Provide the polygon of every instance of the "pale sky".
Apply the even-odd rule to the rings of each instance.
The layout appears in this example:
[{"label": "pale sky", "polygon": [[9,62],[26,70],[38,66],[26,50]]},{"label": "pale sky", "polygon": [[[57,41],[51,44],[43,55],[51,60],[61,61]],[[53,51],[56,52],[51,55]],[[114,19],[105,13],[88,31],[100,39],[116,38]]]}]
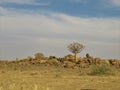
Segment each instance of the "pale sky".
[{"label": "pale sky", "polygon": [[44,53],[46,57],[47,56],[54,55],[58,57],[62,57],[68,54],[72,54],[67,50],[67,45],[68,45],[73,42],[77,42],[81,43],[86,46],[84,50],[78,55],[82,57],[83,57],[88,53],[93,56],[96,57],[105,58],[120,59],[120,0],[65,0],[0,0],[0,59],[3,60],[12,60],[18,58],[24,58],[28,56],[34,56],[35,53],[40,52]]}]

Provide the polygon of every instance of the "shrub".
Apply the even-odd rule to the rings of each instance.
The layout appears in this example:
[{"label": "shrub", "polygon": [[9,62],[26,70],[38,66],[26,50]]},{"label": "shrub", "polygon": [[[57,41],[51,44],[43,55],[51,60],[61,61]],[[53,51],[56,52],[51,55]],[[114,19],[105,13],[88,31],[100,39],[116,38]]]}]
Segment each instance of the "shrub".
[{"label": "shrub", "polygon": [[56,66],[60,66],[61,63],[56,59],[51,59],[50,62],[51,63]]},{"label": "shrub", "polygon": [[90,67],[90,73],[88,74],[93,75],[114,75],[114,73],[113,69],[110,65],[104,64],[100,64],[98,65],[94,65]]},{"label": "shrub", "polygon": [[33,56],[35,56],[35,59],[44,59],[44,54],[42,53],[37,53]]}]

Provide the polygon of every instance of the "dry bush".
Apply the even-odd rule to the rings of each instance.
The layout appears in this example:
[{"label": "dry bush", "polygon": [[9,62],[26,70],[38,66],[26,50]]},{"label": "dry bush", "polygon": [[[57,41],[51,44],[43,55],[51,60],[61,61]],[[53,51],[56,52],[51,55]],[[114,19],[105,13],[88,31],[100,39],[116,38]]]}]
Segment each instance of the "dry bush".
[{"label": "dry bush", "polygon": [[109,65],[105,64],[101,64],[97,65],[92,65],[90,68],[90,73],[88,74],[93,75],[114,75],[115,74],[114,69],[114,68]]},{"label": "dry bush", "polygon": [[33,56],[35,56],[35,59],[44,59],[45,57],[43,53],[37,53]]},{"label": "dry bush", "polygon": [[60,63],[57,59],[53,59],[49,60],[49,63],[53,64],[51,65],[60,66],[61,65],[61,61]]}]

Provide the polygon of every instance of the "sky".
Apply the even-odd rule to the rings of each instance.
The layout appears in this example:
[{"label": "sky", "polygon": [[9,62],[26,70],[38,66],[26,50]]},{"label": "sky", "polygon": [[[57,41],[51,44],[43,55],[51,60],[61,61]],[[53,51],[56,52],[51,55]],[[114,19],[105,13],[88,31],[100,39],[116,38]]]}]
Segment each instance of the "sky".
[{"label": "sky", "polygon": [[120,59],[120,0],[0,0],[0,60],[13,60],[17,58],[24,58],[31,55],[33,58],[35,53],[41,52],[45,54],[45,56],[52,56],[63,57],[68,54],[72,54],[72,53],[68,51],[67,47],[70,43],[74,42],[78,42],[84,45],[86,45],[85,46],[84,50],[80,53],[79,54],[80,57],[85,57],[86,53],[88,53],[92,56],[101,58],[106,59]]}]

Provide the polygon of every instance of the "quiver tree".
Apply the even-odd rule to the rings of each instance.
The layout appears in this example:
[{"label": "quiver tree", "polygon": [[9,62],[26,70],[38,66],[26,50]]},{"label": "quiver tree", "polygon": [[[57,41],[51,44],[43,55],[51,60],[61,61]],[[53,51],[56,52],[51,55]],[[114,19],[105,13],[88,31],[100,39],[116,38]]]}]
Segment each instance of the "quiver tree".
[{"label": "quiver tree", "polygon": [[77,60],[77,54],[79,53],[83,50],[85,46],[84,45],[77,42],[76,42],[69,44],[67,47],[70,52],[74,53],[74,56],[76,62]]}]

